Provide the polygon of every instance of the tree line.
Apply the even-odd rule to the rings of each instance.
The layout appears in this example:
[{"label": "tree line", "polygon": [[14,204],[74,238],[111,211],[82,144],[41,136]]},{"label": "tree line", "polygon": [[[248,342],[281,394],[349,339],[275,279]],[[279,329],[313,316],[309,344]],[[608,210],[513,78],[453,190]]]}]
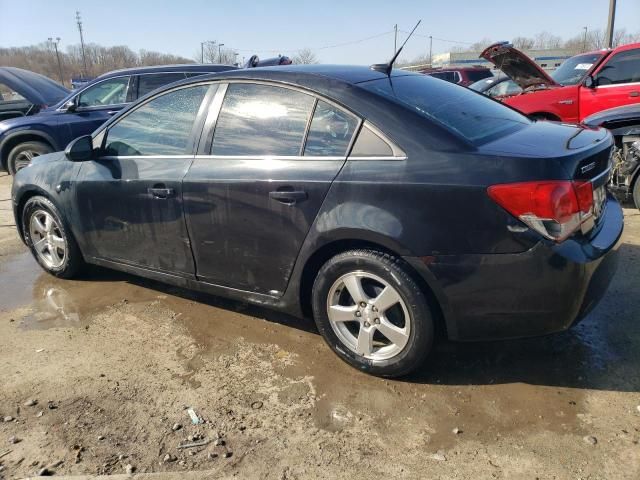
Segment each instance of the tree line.
[{"label": "tree line", "polygon": [[57,59],[54,43],[46,42],[38,45],[19,47],[0,48],[0,65],[21,68],[39,73],[69,86],[71,78],[82,77],[94,77],[109,71],[123,68],[169,64],[193,63],[192,59],[154,51],[142,50],[136,52],[125,46],[117,46],[107,47],[92,43],[85,45],[86,73],[81,44],[67,46],[66,51],[59,50],[60,66]]},{"label": "tree line", "polygon": [[[511,39],[511,43],[520,50],[536,50],[565,49],[574,54],[602,49],[606,47],[606,33],[600,29],[587,30],[566,39],[545,31],[540,32],[532,37],[519,36]],[[640,42],[640,32],[630,33],[623,29],[614,31],[613,42],[613,47],[636,42]],[[496,41],[489,38],[484,38],[466,46],[455,46],[450,51],[455,53],[470,52],[480,52]],[[415,58],[409,62],[402,62],[402,64],[420,64],[429,62],[428,52]]]}]

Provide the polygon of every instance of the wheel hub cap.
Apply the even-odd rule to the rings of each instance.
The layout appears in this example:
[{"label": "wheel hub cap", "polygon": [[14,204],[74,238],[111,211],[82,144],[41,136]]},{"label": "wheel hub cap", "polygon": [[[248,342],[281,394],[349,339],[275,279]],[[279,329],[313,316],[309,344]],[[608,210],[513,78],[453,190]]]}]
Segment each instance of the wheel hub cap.
[{"label": "wheel hub cap", "polygon": [[358,271],[343,275],[330,288],[327,303],[327,310],[330,324],[334,332],[345,347],[359,355],[372,360],[384,360],[392,358],[402,352],[409,339],[411,324],[411,318],[405,303],[396,289],[383,279],[371,273]]}]

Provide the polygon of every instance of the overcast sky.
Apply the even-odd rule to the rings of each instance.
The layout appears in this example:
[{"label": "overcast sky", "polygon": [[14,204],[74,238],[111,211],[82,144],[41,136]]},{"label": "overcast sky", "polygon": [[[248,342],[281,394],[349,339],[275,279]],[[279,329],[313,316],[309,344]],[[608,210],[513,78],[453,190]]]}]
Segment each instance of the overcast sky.
[{"label": "overcast sky", "polygon": [[[543,30],[567,38],[580,34],[585,26],[591,29],[606,29],[609,0],[421,0],[321,0],[313,1],[291,0],[275,1],[137,0],[80,1],[50,0],[0,0],[0,46],[23,46],[46,41],[47,37],[62,37],[61,46],[80,42],[74,16],[77,8],[81,11],[86,41],[107,45],[127,45],[134,50],[154,50],[195,58],[202,40],[216,40],[237,51],[241,59],[255,53],[264,58],[280,53],[292,56],[297,49],[310,47],[323,63],[370,63],[382,61],[391,56],[393,48],[393,26],[397,23],[401,31],[409,31],[418,19],[423,19],[416,37],[409,42],[401,58],[410,59],[428,52],[428,35],[435,37],[433,45],[434,53],[449,51],[452,46],[483,39],[508,40],[516,36],[532,36]],[[640,0],[618,0],[616,27],[633,32],[640,31]]]}]

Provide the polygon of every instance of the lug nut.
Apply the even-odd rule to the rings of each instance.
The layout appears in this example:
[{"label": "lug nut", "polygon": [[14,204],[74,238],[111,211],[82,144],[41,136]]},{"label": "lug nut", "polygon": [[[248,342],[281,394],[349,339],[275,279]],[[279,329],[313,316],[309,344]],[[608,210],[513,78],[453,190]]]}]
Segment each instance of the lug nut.
[{"label": "lug nut", "polygon": [[377,312],[378,310],[376,306],[373,306],[372,309],[372,311]]},{"label": "lug nut", "polygon": [[379,318],[375,318],[374,320],[374,324],[378,325],[379,323],[380,325],[380,320]]},{"label": "lug nut", "polygon": [[367,321],[365,321],[364,324],[365,327],[370,327],[370,323]]},{"label": "lug nut", "polygon": [[360,311],[356,311],[355,314],[356,317],[361,317],[362,313]]},{"label": "lug nut", "polygon": [[360,306],[363,308],[367,307],[366,306],[366,303],[364,302],[360,302]]}]

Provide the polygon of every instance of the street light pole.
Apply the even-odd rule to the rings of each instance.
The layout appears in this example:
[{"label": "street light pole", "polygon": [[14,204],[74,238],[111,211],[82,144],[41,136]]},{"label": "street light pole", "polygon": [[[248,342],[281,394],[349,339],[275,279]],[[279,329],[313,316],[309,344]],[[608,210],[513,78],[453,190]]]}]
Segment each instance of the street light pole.
[{"label": "street light pole", "polygon": [[219,45],[218,43],[219,50],[218,63],[222,63],[221,60],[221,47],[225,45],[226,44],[221,43]]},{"label": "street light pole", "polygon": [[205,64],[204,59],[204,46],[208,44],[212,44],[215,45],[216,43],[216,41],[204,41],[199,43],[201,43],[201,63]]},{"label": "street light pole", "polygon": [[394,26],[394,47],[393,53],[394,55],[397,50],[397,40],[398,26],[396,23]]},{"label": "street light pole", "polygon": [[58,65],[60,80],[64,87],[64,77],[60,56],[59,57],[58,45],[61,39],[60,37],[56,37],[54,42],[53,37],[49,37],[48,40],[54,47],[56,55]]},{"label": "street light pole", "polygon": [[430,42],[429,47],[429,66],[431,69],[432,65],[432,37],[430,34],[429,38]]},{"label": "street light pole", "polygon": [[587,37],[588,27],[586,26],[582,28],[584,28],[584,34],[583,47],[582,51],[585,52],[586,52]]},{"label": "street light pole", "polygon": [[615,20],[616,0],[610,0],[609,12],[608,19],[606,36],[605,41],[606,39],[606,48],[612,48],[613,46],[614,26]]}]

